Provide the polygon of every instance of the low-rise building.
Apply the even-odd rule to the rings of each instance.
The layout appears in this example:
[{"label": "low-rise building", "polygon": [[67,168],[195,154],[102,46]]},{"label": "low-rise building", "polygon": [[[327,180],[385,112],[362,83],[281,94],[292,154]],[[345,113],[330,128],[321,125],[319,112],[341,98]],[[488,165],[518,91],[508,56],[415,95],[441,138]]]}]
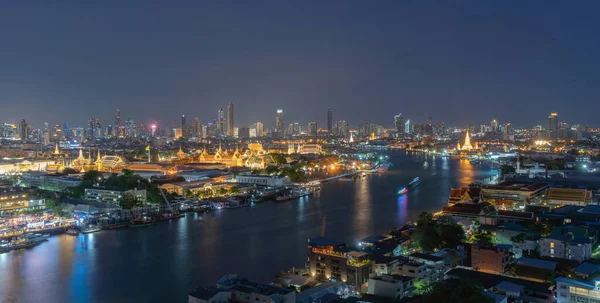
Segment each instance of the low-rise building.
[{"label": "low-rise building", "polygon": [[540,240],[540,256],[545,257],[559,258],[573,260],[581,262],[591,259],[592,249],[592,244],[589,238],[579,236],[577,237],[570,234],[553,234]]},{"label": "low-rise building", "polygon": [[367,283],[372,270],[372,263],[368,258],[368,253],[354,251],[349,248],[342,242],[321,237],[315,238],[309,240],[308,251],[308,265],[311,275],[324,280],[337,281],[341,281],[353,286],[360,286]]},{"label": "low-rise building", "polygon": [[514,203],[523,203],[532,201],[535,198],[542,195],[548,187],[546,183],[540,182],[516,181],[510,180],[512,181],[505,181],[496,185],[483,185],[481,193],[482,199],[492,202],[497,201],[511,201]]},{"label": "low-rise building", "polygon": [[22,174],[22,183],[28,186],[35,187],[46,190],[61,191],[67,188],[72,187],[77,187],[82,181],[80,177],[74,176],[51,175],[44,172],[27,172]]},{"label": "low-rise building", "polygon": [[546,203],[554,205],[577,205],[584,206],[588,204],[592,201],[592,192],[588,190],[584,189],[558,188],[549,188],[546,192]]},{"label": "low-rise building", "polygon": [[414,278],[401,275],[383,275],[370,278],[368,282],[368,294],[375,295],[391,299],[401,299],[407,297],[411,295],[414,289]]},{"label": "low-rise building", "polygon": [[244,278],[239,278],[235,275],[227,275],[219,280],[216,287],[211,286],[205,287],[200,287],[188,294],[188,302],[193,303],[220,303],[224,302],[241,303],[254,303],[258,302],[265,303],[296,303],[295,291],[267,284],[260,283],[248,280]]},{"label": "low-rise building", "polygon": [[510,247],[503,245],[486,245],[474,243],[471,248],[471,267],[478,271],[497,274],[502,274],[505,272],[510,261]]},{"label": "low-rise building", "polygon": [[143,203],[147,202],[146,190],[140,190],[136,189],[128,190],[116,189],[100,187],[85,188],[85,200],[88,200],[119,204],[123,198],[127,195],[131,195],[138,201]]},{"label": "low-rise building", "polygon": [[283,186],[284,182],[284,178],[279,176],[257,175],[238,175],[234,178],[236,183],[245,184],[250,184],[262,186],[277,187]]},{"label": "low-rise building", "polygon": [[45,207],[45,199],[39,199],[35,197],[36,190],[34,189],[9,188],[4,190],[0,190],[0,213],[8,212],[25,211],[44,209]]}]

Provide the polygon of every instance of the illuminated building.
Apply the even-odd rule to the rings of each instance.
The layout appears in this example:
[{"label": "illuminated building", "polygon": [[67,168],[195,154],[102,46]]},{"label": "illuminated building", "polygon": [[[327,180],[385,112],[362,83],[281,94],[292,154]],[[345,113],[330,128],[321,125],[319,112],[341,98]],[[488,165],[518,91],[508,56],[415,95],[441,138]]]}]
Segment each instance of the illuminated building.
[{"label": "illuminated building", "polygon": [[490,124],[490,128],[491,132],[498,132],[499,130],[498,126],[498,122],[495,118],[494,120],[492,120]]},{"label": "illuminated building", "polygon": [[277,110],[276,119],[276,124],[275,131],[280,134],[283,134],[284,130],[283,109],[279,109]]},{"label": "illuminated building", "polygon": [[342,120],[337,123],[337,135],[345,137],[349,135],[349,127],[348,123],[344,120]]},{"label": "illuminated building", "polygon": [[230,102],[227,107],[227,135],[230,137],[234,137],[234,104]]},{"label": "illuminated building", "polygon": [[359,286],[368,282],[372,267],[372,263],[368,258],[368,253],[354,251],[349,248],[342,242],[319,237],[315,238],[309,240],[308,249],[308,266],[310,275],[322,280],[341,281],[354,286]]},{"label": "illuminated building", "polygon": [[322,149],[320,145],[318,144],[300,144],[298,149],[298,153],[303,154],[320,154],[322,151]]},{"label": "illuminated building", "polygon": [[85,200],[97,201],[101,202],[117,204],[118,205],[126,195],[131,195],[139,202],[145,203],[147,201],[146,194],[146,190],[136,190],[138,189],[126,190],[98,187],[85,188]]},{"label": "illuminated building", "polygon": [[395,116],[394,117],[394,122],[395,128],[399,136],[405,133],[405,122],[404,118],[401,113]]},{"label": "illuminated building", "polygon": [[20,123],[19,124],[19,138],[23,141],[27,140],[29,136],[29,127],[25,119],[21,119]]},{"label": "illuminated building", "polygon": [[333,115],[332,108],[329,108],[327,112],[327,129],[329,134],[332,134],[333,128]]},{"label": "illuminated building", "polygon": [[406,120],[404,128],[405,132],[405,133],[410,134],[412,133],[411,128],[411,120],[409,119],[407,120]]},{"label": "illuminated building", "polygon": [[39,209],[45,209],[45,199],[32,199],[31,196],[35,194],[35,190],[25,189],[20,189],[16,188],[8,191],[0,191],[0,213],[5,212],[23,211]]},{"label": "illuminated building", "polygon": [[506,270],[511,260],[510,255],[510,248],[502,245],[481,245],[477,243],[473,243],[471,250],[471,266],[479,271],[484,272],[498,274],[503,274]]},{"label": "illuminated building", "polygon": [[317,122],[312,121],[314,122],[308,122],[308,134],[313,136],[317,135],[318,128],[317,127]]},{"label": "illuminated building", "polygon": [[225,121],[224,111],[222,107],[218,110],[217,114],[217,118],[216,125],[218,135],[222,135],[225,133],[225,129],[224,128],[226,127],[225,123],[224,119]]},{"label": "illuminated building", "polygon": [[462,150],[469,151],[473,149],[470,142],[470,136],[469,131],[467,131],[465,136],[465,140],[463,146],[459,149]]},{"label": "illuminated building", "polygon": [[548,128],[550,132],[551,136],[552,139],[557,138],[558,134],[559,126],[558,114],[555,112],[552,112],[548,118],[549,120],[549,126]]},{"label": "illuminated building", "polygon": [[174,128],[173,131],[173,135],[175,139],[178,139],[182,137],[182,129],[180,128]]},{"label": "illuminated building", "polygon": [[4,123],[0,125],[0,139],[10,139],[10,140],[14,139],[17,133],[17,128],[14,124],[10,124]]}]

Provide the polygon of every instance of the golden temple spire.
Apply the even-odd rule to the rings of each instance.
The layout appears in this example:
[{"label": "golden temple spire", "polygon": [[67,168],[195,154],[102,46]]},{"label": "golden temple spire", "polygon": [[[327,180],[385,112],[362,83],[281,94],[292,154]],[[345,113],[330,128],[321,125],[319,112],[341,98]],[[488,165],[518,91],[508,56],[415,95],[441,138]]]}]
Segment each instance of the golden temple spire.
[{"label": "golden temple spire", "polygon": [[54,153],[56,155],[60,154],[59,153],[58,143],[56,143]]},{"label": "golden temple spire", "polygon": [[462,150],[471,150],[474,148],[471,146],[470,139],[469,131],[468,130],[466,131],[465,142],[462,147]]},{"label": "golden temple spire", "polygon": [[102,161],[101,159],[100,150],[99,148],[97,151],[97,158],[96,163],[98,163]]},{"label": "golden temple spire", "polygon": [[80,160],[84,160],[85,159],[82,152],[82,148],[80,146],[79,151],[79,155],[78,159]]}]

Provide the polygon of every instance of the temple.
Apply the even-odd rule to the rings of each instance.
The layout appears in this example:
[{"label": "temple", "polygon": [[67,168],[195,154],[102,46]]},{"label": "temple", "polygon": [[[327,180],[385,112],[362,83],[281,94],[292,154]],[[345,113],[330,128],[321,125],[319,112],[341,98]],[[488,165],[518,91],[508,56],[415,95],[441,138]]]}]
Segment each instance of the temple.
[{"label": "temple", "polygon": [[[470,135],[468,131],[467,130],[465,137],[465,141],[462,147],[458,149],[461,149],[459,150],[469,151],[473,149],[470,142]],[[458,146],[460,146],[459,144]]]}]

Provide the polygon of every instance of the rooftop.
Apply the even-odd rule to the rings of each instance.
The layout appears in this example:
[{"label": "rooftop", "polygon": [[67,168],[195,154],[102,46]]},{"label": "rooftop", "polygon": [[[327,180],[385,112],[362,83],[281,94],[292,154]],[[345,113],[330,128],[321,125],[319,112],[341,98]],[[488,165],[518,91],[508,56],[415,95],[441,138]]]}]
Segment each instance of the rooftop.
[{"label": "rooftop", "polygon": [[433,255],[421,253],[414,253],[409,256],[410,257],[416,259],[420,259],[435,262],[443,261],[444,259],[445,258],[435,256]]},{"label": "rooftop", "polygon": [[486,185],[482,188],[485,190],[487,189],[498,190],[502,190],[523,191],[532,192],[547,187],[547,184],[541,182],[537,182],[517,181],[511,180],[500,183],[496,185]]},{"label": "rooftop", "polygon": [[600,267],[594,264],[588,262],[584,262],[573,271],[577,274],[588,276],[592,275],[600,271]]},{"label": "rooftop", "polygon": [[310,246],[341,246],[345,245],[345,243],[341,241],[336,240],[323,237],[316,237],[318,238],[313,238],[308,241]]},{"label": "rooftop", "polygon": [[501,290],[507,292],[518,292],[516,293],[523,291],[525,287],[521,285],[513,283],[506,281],[502,281],[501,283],[495,286],[496,289]]},{"label": "rooftop", "polygon": [[189,297],[190,296],[207,301],[219,293],[225,291],[229,291],[227,290],[221,289],[214,287],[200,287],[189,293]]},{"label": "rooftop", "polygon": [[549,188],[546,193],[547,200],[575,201],[573,202],[590,202],[592,197],[591,192],[584,189],[557,188]]},{"label": "rooftop", "polygon": [[540,293],[552,293],[550,289],[554,284],[535,282],[517,278],[513,278],[505,276],[474,271],[462,268],[454,268],[445,273],[447,276],[456,277],[462,279],[471,280],[475,282],[479,282],[483,287],[487,289],[498,285],[504,281],[523,286],[527,289]]},{"label": "rooftop", "polygon": [[444,212],[454,213],[469,214],[477,215],[482,214],[487,215],[491,215],[497,212],[494,206],[487,202],[483,202],[477,203],[468,202],[466,203],[458,203],[451,206],[445,207],[443,209]]},{"label": "rooftop", "polygon": [[516,264],[522,266],[533,267],[551,270],[555,270],[558,263],[549,261],[524,257],[523,257],[517,260]]},{"label": "rooftop", "polygon": [[380,276],[376,276],[369,279],[391,282],[406,282],[414,279],[413,277],[409,277],[401,275],[384,275]]}]

